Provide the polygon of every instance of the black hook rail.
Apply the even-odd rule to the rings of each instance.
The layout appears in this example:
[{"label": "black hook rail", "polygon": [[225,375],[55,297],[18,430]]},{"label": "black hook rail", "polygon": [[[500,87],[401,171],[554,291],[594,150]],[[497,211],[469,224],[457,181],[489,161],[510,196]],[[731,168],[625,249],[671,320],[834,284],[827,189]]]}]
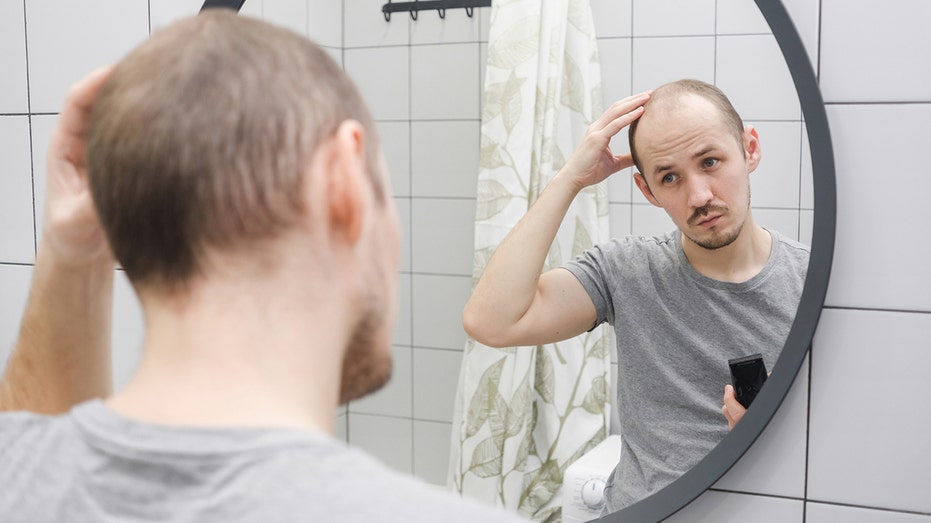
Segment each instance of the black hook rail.
[{"label": "black hook rail", "polygon": [[453,9],[464,8],[468,17],[473,17],[475,7],[491,7],[492,0],[420,0],[401,2],[393,2],[390,0],[382,6],[382,11],[386,21],[390,21],[392,12],[409,12],[413,20],[417,20],[419,11],[426,10],[437,10],[441,19],[445,19],[447,9]]},{"label": "black hook rail", "polygon": [[205,0],[201,8],[201,11],[211,8],[225,8],[232,9],[239,11],[246,0]]}]

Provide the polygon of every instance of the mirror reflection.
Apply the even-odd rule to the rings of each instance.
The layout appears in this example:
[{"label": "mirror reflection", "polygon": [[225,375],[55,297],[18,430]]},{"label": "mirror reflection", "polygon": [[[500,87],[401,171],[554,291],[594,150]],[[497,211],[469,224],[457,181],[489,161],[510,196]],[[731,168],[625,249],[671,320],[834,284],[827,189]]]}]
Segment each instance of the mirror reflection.
[{"label": "mirror reflection", "polygon": [[[492,16],[486,74],[476,236],[476,286],[462,317],[470,337],[458,389],[451,481],[458,490],[509,506],[541,520],[555,513],[560,495],[564,521],[580,521],[628,506],[674,481],[704,457],[740,419],[745,409],[734,392],[758,389],[779,356],[795,314],[807,270],[812,213],[811,174],[799,103],[780,49],[751,1],[732,14],[697,5],[672,16],[669,2],[636,2],[626,16],[596,22],[605,113],[572,92],[595,90],[584,43],[584,17],[569,14],[562,69],[569,90],[547,98],[539,78],[523,71],[513,51],[497,44],[532,41],[523,28],[495,29],[512,15],[503,8]],[[562,120],[575,134],[573,142],[556,132],[547,136],[546,119],[533,121],[548,150],[537,152],[520,144],[521,117],[508,112],[530,103],[518,93],[524,81],[537,84],[536,101],[560,99],[573,115]],[[731,371],[730,360],[760,355],[754,383],[734,381],[747,372]],[[595,448],[601,459],[575,477],[572,466]],[[605,430],[613,435],[602,444],[600,403],[602,398],[611,414]],[[547,27],[546,9],[529,25]],[[603,485],[591,480],[591,466],[601,469]],[[508,476],[520,472],[522,485],[509,484]],[[514,347],[504,357],[488,349]],[[597,221],[605,216],[610,225],[606,233]],[[575,121],[595,122],[587,130]],[[563,473],[561,494],[555,478]]]}]

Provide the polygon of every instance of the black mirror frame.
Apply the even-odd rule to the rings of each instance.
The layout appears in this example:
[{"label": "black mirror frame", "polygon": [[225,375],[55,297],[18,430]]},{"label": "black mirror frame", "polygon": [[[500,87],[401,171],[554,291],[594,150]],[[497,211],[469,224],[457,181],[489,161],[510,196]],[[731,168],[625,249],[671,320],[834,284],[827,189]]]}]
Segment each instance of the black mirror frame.
[{"label": "black mirror frame", "polygon": [[738,425],[697,465],[666,487],[630,506],[600,518],[599,522],[649,522],[660,521],[679,511],[711,487],[737,462],[762,432],[786,396],[808,352],[823,306],[832,266],[835,236],[836,204],[835,164],[828,121],[817,78],[800,37],[781,0],[755,0],[779,45],[793,79],[807,126],[813,173],[814,203],[814,218],[810,260],[806,280],[797,313],[782,352],[767,383]]},{"label": "black mirror frame", "polygon": [[[668,486],[632,505],[598,520],[602,522],[649,522],[660,521],[679,511],[712,486],[740,459],[766,427],[787,394],[808,352],[824,303],[833,260],[836,219],[836,197],[835,166],[829,126],[817,77],[798,33],[781,0],[755,0],[779,45],[794,82],[807,128],[812,164],[815,207],[810,261],[799,307],[782,352],[767,383],[739,424],[704,458],[693,468]],[[245,0],[205,0],[202,9],[216,7],[240,10]]]}]

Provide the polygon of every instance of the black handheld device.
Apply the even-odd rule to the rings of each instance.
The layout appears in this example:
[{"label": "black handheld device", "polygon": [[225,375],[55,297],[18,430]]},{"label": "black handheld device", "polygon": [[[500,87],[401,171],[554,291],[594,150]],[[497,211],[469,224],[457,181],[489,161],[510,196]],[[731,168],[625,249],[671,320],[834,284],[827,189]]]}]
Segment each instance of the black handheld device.
[{"label": "black handheld device", "polygon": [[735,390],[737,401],[746,408],[749,408],[751,404],[761,389],[768,376],[764,362],[761,353],[752,355],[728,360],[732,380],[732,384]]}]

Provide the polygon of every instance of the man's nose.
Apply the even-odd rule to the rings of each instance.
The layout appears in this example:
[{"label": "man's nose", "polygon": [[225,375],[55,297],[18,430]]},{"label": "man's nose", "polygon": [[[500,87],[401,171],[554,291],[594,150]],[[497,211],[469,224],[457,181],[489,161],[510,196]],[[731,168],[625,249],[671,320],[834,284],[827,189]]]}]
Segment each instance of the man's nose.
[{"label": "man's nose", "polygon": [[693,208],[699,208],[711,202],[713,198],[713,193],[710,186],[709,180],[704,176],[699,174],[687,177],[687,182],[689,205]]}]

